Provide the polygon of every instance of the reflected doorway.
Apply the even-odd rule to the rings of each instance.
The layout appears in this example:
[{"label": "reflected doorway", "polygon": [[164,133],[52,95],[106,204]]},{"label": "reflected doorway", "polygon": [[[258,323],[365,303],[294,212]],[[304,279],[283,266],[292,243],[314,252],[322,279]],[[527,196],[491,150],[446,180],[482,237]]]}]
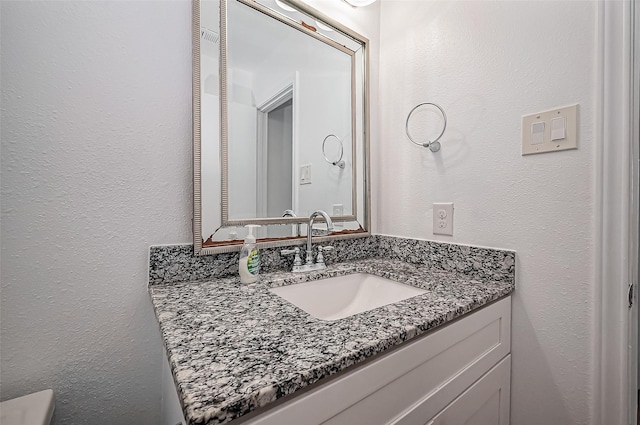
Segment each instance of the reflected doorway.
[{"label": "reflected doorway", "polygon": [[293,86],[290,86],[258,108],[257,184],[256,201],[257,217],[280,217],[285,210],[295,210],[294,159],[294,141]]}]

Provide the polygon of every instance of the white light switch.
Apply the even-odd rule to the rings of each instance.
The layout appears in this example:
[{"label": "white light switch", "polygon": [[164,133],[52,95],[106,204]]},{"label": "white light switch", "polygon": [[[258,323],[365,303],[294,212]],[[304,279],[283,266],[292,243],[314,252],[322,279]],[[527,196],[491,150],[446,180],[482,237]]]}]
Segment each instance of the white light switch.
[{"label": "white light switch", "polygon": [[551,141],[561,140],[566,138],[566,120],[567,122],[565,115],[560,117],[554,118],[551,121]]},{"label": "white light switch", "polygon": [[531,144],[533,145],[540,144],[544,143],[544,137],[545,123],[543,122],[534,122],[531,126]]},{"label": "white light switch", "polygon": [[300,167],[300,185],[311,184],[311,164],[307,164],[309,165],[304,165]]},{"label": "white light switch", "polygon": [[526,155],[549,152],[573,149],[577,149],[577,130],[578,104],[557,108],[542,112],[527,115],[522,117],[522,155]]}]

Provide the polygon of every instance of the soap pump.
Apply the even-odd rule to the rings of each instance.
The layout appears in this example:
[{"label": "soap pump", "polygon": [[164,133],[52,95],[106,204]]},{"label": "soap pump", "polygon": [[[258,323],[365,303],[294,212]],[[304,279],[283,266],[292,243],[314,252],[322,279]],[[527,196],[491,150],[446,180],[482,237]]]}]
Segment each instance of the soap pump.
[{"label": "soap pump", "polygon": [[241,250],[239,260],[239,267],[240,281],[244,284],[253,283],[257,281],[260,269],[260,256],[256,244],[256,239],[253,233],[253,229],[261,227],[258,225],[247,225],[248,233],[244,240],[244,243]]}]

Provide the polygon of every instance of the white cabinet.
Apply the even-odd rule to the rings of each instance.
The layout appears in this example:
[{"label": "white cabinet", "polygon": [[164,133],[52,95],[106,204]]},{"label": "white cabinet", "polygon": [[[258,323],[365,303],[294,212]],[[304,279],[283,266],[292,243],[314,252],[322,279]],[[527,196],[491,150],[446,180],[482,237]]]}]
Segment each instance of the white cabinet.
[{"label": "white cabinet", "polygon": [[[291,396],[230,423],[248,425],[432,425],[508,425],[510,412],[510,356],[511,298],[507,297],[378,356],[362,365],[349,370]],[[178,417],[175,409],[167,411],[166,425],[173,425]]]},{"label": "white cabinet", "polygon": [[391,351],[356,369],[342,374],[330,381],[260,414],[255,412],[252,419],[242,423],[248,425],[310,425],[314,424],[337,425],[418,425],[509,424],[510,336],[511,298],[507,297]]}]

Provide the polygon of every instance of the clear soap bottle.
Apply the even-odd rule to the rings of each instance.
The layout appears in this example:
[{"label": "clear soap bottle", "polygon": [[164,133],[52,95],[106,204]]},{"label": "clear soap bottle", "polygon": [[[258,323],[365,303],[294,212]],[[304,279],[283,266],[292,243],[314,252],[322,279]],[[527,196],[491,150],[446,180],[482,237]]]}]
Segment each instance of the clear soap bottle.
[{"label": "clear soap bottle", "polygon": [[244,284],[253,283],[257,281],[260,269],[260,255],[256,245],[256,239],[253,233],[254,229],[261,226],[256,225],[247,225],[248,233],[244,240],[244,243],[241,250],[239,260],[239,269],[240,281]]}]

